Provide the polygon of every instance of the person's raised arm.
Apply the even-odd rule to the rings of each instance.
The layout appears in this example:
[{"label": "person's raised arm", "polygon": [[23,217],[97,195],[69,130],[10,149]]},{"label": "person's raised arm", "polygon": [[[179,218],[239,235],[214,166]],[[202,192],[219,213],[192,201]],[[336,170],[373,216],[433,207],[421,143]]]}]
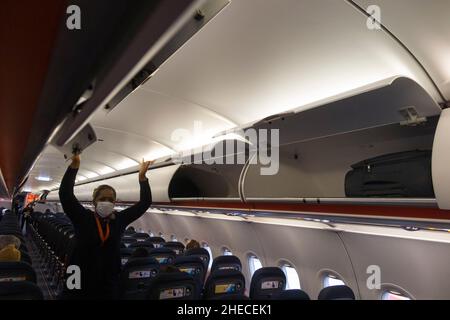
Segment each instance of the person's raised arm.
[{"label": "person's raised arm", "polygon": [[80,164],[80,155],[73,155],[72,162],[67,169],[65,174],[61,182],[59,190],[59,195],[60,201],[64,211],[74,224],[79,222],[82,218],[82,213],[85,209],[79,202],[76,198],[74,194],[74,187],[76,175],[78,171]]},{"label": "person's raised arm", "polygon": [[120,222],[124,228],[131,223],[143,215],[150,206],[152,202],[152,197],[149,183],[147,178],[146,173],[149,167],[154,161],[142,161],[139,173],[140,194],[140,198],[138,202],[132,206],[122,211],[117,215]]}]

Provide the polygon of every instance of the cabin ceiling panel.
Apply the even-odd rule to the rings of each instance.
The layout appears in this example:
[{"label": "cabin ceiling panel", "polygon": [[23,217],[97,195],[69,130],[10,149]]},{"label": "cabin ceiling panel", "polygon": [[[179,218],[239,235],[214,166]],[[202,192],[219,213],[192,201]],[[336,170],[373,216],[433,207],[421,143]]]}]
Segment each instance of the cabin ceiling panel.
[{"label": "cabin ceiling panel", "polygon": [[94,126],[118,130],[145,137],[177,151],[210,142],[210,138],[215,134],[221,131],[229,129],[235,126],[236,124],[216,113],[199,105],[158,93],[153,91],[143,90],[136,90],[112,110],[109,112],[103,109],[97,111],[92,121]]},{"label": "cabin ceiling panel", "polygon": [[326,5],[321,1],[310,0],[302,1],[294,0],[270,1],[247,0],[243,1],[233,1],[216,17],[161,66],[154,76],[144,84],[144,88],[204,106],[241,124],[258,120],[268,116],[306,105],[393,76],[403,76],[412,78],[420,84],[438,101],[439,96],[430,80],[412,57],[384,31],[367,29],[367,17],[344,1],[327,1]]},{"label": "cabin ceiling panel", "polygon": [[426,1],[420,0],[355,0],[361,7],[366,8],[370,5],[376,5],[380,7],[381,23],[386,27],[405,44],[424,66],[445,96],[447,100],[450,99],[450,61],[448,54],[450,51],[450,21],[448,14],[450,11],[450,1],[446,0],[430,0]]}]

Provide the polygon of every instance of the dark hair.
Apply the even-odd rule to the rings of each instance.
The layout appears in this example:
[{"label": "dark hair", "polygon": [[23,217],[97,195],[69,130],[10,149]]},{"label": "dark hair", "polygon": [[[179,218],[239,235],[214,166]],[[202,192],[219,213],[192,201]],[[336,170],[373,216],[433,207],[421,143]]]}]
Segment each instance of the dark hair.
[{"label": "dark hair", "polygon": [[142,247],[137,247],[132,253],[130,257],[131,258],[145,258],[149,256],[148,250],[146,248]]},{"label": "dark hair", "polygon": [[196,248],[200,248],[200,243],[197,241],[193,239],[189,241],[186,246],[186,250],[188,250]]},{"label": "dark hair", "polygon": [[94,189],[93,194],[93,201],[95,201],[97,197],[98,197],[100,192],[104,190],[112,190],[114,195],[115,200],[116,198],[116,192],[114,188],[108,185],[101,185]]}]

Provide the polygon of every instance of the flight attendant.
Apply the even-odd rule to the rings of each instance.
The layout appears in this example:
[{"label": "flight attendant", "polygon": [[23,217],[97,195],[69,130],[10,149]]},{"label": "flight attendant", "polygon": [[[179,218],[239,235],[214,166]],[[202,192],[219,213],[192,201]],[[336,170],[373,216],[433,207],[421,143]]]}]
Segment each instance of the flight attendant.
[{"label": "flight attendant", "polygon": [[85,208],[79,203],[74,194],[75,179],[80,165],[80,155],[75,155],[62,180],[59,191],[60,201],[64,211],[72,222],[75,230],[76,244],[69,264],[79,266],[81,273],[81,288],[70,289],[65,286],[62,299],[116,299],[119,295],[119,277],[121,265],[120,254],[120,245],[122,235],[128,225],[143,215],[152,203],[151,191],[146,174],[151,161],[142,162],[139,172],[140,198],[136,204],[120,212],[114,211],[116,199],[116,192],[110,185],[102,185],[93,190],[93,197],[94,211]]}]

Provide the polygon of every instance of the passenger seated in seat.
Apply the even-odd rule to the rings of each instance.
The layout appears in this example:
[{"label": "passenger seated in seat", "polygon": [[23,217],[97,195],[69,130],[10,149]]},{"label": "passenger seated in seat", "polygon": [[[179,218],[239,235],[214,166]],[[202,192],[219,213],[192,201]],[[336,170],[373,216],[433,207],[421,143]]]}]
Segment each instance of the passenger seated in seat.
[{"label": "passenger seated in seat", "polygon": [[21,253],[19,250],[21,243],[20,239],[15,236],[11,235],[0,235],[0,262],[17,262],[21,260]]},{"label": "passenger seated in seat", "polygon": [[115,212],[116,192],[111,186],[101,185],[94,190],[93,195],[94,212],[85,208],[79,203],[74,194],[74,183],[80,163],[80,155],[74,155],[71,163],[62,180],[59,191],[59,197],[64,211],[72,222],[75,230],[76,244],[71,258],[70,265],[76,265],[80,267],[81,275],[81,289],[69,289],[65,287],[62,298],[69,299],[114,299],[119,297],[119,282],[121,267],[120,245],[122,235],[128,225],[144,214],[151,204],[152,200],[150,187],[146,175],[149,166],[152,162],[142,162],[139,172],[140,198],[136,204],[120,212]]},{"label": "passenger seated in seat", "polygon": [[149,253],[147,249],[142,247],[138,247],[138,248],[134,250],[132,254],[130,255],[129,259],[136,258],[145,258],[149,256]]},{"label": "passenger seated in seat", "polygon": [[193,239],[191,239],[187,244],[185,249],[187,250],[185,251],[196,248],[200,248],[200,246],[199,242]]}]

